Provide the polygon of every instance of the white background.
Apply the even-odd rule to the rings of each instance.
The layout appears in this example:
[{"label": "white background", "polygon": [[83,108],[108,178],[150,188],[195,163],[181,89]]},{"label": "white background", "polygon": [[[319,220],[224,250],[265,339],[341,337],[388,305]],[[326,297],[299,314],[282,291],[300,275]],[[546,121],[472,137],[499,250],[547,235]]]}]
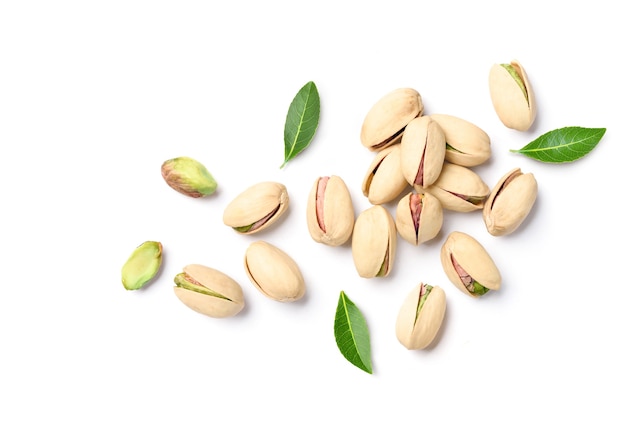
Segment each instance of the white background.
[{"label": "white background", "polygon": [[[625,159],[623,49],[625,34],[618,2],[446,2],[388,1],[381,2],[25,1],[0,2],[0,241],[3,282],[0,294],[0,431],[4,433],[271,432],[568,432],[624,433],[625,333],[623,166]],[[492,159],[476,170],[490,186],[514,166],[535,174],[540,196],[524,225],[509,237],[495,238],[486,233],[480,213],[446,215],[440,236],[417,249],[400,238],[394,270],[388,278],[368,280],[357,276],[349,245],[333,248],[312,242],[305,225],[306,196],[317,176],[337,174],[349,185],[357,214],[369,206],[360,184],[373,155],[358,140],[362,121],[373,102],[397,87],[413,87],[422,94],[426,114],[445,113],[465,118],[483,128],[492,140]],[[189,263],[200,263],[222,270],[243,285],[247,306],[237,317],[216,320],[191,311],[173,295],[173,276]],[[503,275],[503,289],[474,300],[451,285],[439,263],[439,250],[448,232],[462,229],[484,243]],[[295,304],[282,304],[263,297],[249,282],[241,265],[247,245],[261,238],[287,251],[299,264],[307,284],[307,296]],[[421,281],[442,286],[447,293],[448,311],[435,346],[425,351],[408,351],[395,339],[395,317],[406,294]],[[538,115],[532,130],[521,133],[502,126],[491,106],[487,78],[491,65],[515,59],[524,65],[536,93]],[[240,191],[264,179],[285,183],[291,198],[290,210],[273,228],[255,235],[241,236],[222,223],[222,210]],[[566,126],[607,127],[603,140],[588,156],[569,165],[548,165],[511,153],[546,131]],[[315,81],[321,97],[321,121],[312,145],[282,169],[284,119],[293,95],[309,80]],[[333,319],[341,289],[361,308],[370,328],[374,375],[367,375],[344,359],[334,342]],[[185,154],[204,163],[220,184],[216,195],[203,199],[190,199],[167,187],[160,174],[161,162]],[[164,243],[164,264],[156,280],[141,291],[127,292],[120,283],[120,268],[135,247],[148,239]]]}]

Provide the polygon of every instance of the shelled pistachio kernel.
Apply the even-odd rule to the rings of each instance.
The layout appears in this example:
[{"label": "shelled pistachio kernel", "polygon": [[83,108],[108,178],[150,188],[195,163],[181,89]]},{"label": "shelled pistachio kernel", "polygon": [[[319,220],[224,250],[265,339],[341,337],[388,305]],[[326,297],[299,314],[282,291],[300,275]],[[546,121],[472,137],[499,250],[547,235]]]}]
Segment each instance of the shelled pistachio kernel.
[{"label": "shelled pistachio kernel", "polygon": [[421,283],[408,294],[403,303],[398,314],[396,322],[396,335],[401,344],[410,350],[424,349],[431,344],[439,331],[446,311],[446,298],[444,290],[438,286],[433,286]]},{"label": "shelled pistachio kernel", "polygon": [[211,174],[202,163],[189,157],[177,157],[179,158],[170,159],[164,162],[161,167],[161,172],[162,176],[168,185],[175,190],[184,195],[195,198],[204,197],[213,194],[217,188],[217,183]]},{"label": "shelled pistachio kernel", "polygon": [[492,290],[498,290],[501,286],[501,275],[494,261],[482,245],[474,238],[463,232],[453,231],[447,238],[441,248],[440,257],[444,271],[452,283],[463,292],[473,297],[479,297]]},{"label": "shelled pistachio kernel", "polygon": [[234,316],[242,310],[245,304],[242,288],[237,282],[222,272],[212,268],[196,264],[185,266],[183,272],[176,275],[174,281],[176,285],[174,289],[175,294],[183,304],[197,312],[215,318],[221,318]]},{"label": "shelled pistachio kernel", "polygon": [[126,290],[136,290],[142,288],[156,276],[162,264],[162,243],[154,241],[146,241],[136,248],[124,264],[121,271],[122,283]]},{"label": "shelled pistachio kernel", "polygon": [[282,183],[266,181],[258,183],[246,189],[237,196],[228,204],[223,213],[223,222],[239,233],[246,234],[253,234],[262,231],[278,221],[288,208],[289,204],[289,196],[286,188]]}]

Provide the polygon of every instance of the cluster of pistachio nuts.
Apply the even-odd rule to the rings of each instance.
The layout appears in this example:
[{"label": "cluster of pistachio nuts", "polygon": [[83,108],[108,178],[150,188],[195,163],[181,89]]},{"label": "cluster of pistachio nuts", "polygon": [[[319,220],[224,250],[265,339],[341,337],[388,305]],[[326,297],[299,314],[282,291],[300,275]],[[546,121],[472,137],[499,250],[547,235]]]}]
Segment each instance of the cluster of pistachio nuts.
[{"label": "cluster of pistachio nuts", "polygon": [[[397,235],[416,246],[434,239],[442,229],[444,210],[463,213],[481,211],[487,231],[495,237],[510,234],[518,228],[533,207],[537,194],[537,184],[533,175],[515,168],[506,173],[491,189],[472,168],[486,162],[491,156],[491,141],[486,132],[471,122],[448,114],[425,114],[420,92],[411,88],[400,88],[387,93],[371,107],[364,119],[360,138],[364,147],[376,153],[364,177],[361,188],[371,205],[355,217],[349,190],[339,176],[324,176],[315,180],[307,205],[307,223],[312,239],[333,247],[345,243],[350,237],[354,265],[360,277],[369,278],[388,276],[393,267],[396,251]],[[472,297],[479,297],[502,286],[500,272],[485,248],[473,237],[465,233],[456,231],[449,234],[441,248],[440,257],[443,269],[453,285]],[[446,308],[445,292],[441,287],[420,283],[407,296],[397,317],[396,334],[399,341],[408,349],[422,349],[431,344],[442,323]],[[516,61],[510,65],[495,65],[490,75],[490,86],[494,107],[505,125],[520,130],[529,128],[534,119],[534,98],[524,71]],[[396,200],[395,219],[385,206]],[[523,103],[519,101],[518,94],[523,95]]]}]

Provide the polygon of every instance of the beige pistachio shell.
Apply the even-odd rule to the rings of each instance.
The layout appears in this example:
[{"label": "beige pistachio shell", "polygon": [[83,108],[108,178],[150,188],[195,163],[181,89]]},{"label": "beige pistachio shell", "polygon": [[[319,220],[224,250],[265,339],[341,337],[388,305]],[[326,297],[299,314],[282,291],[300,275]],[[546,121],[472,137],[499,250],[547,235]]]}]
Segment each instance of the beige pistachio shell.
[{"label": "beige pistachio shell", "polygon": [[445,162],[438,178],[434,184],[427,188],[422,188],[417,185],[414,186],[417,192],[428,192],[438,199],[444,209],[460,212],[470,212],[482,209],[487,198],[490,192],[489,188],[478,174],[469,168],[451,163]]},{"label": "beige pistachio shell", "polygon": [[[429,346],[433,341],[439,331],[445,315],[446,307],[446,298],[444,290],[438,286],[430,286],[430,292],[426,294],[426,289],[429,285],[421,283],[409,293],[403,303],[398,314],[396,322],[396,335],[400,343],[408,349],[413,350],[423,349]],[[426,297],[421,308],[418,314],[418,308],[421,297]]]},{"label": "beige pistachio shell", "polygon": [[489,86],[492,103],[497,115],[503,124],[509,128],[521,131],[525,131],[529,129],[535,120],[536,114],[536,110],[534,92],[524,69],[518,61],[514,60],[509,64],[494,64],[491,69],[489,75]]},{"label": "beige pistachio shell", "polygon": [[245,304],[242,288],[238,283],[227,275],[215,269],[197,264],[185,266],[182,272],[175,280],[177,284],[174,288],[174,292],[181,302],[196,312],[215,318],[221,318],[233,316],[240,312]]},{"label": "beige pistachio shell", "polygon": [[362,183],[362,192],[368,199],[371,204],[381,204],[389,202],[397,198],[409,185],[403,175],[401,169],[401,164],[400,145],[396,144],[388,147],[378,152],[367,170],[366,174]]},{"label": "beige pistachio shell", "polygon": [[396,209],[396,228],[399,235],[412,244],[419,245],[436,237],[442,227],[443,221],[443,210],[441,204],[437,198],[428,193],[421,193],[411,192],[401,198]]},{"label": "beige pistachio shell", "polygon": [[338,246],[347,242],[352,233],[355,219],[355,215],[350,193],[343,179],[338,176],[322,176],[316,179],[310,191],[307,204],[307,224],[309,232],[314,241],[331,246]]},{"label": "beige pistachio shell", "polygon": [[389,93],[384,96],[374,104],[366,115],[362,125],[360,137],[362,144],[369,149],[373,151],[378,151],[386,147],[399,142],[405,127],[411,120],[421,115],[423,111],[423,106],[421,95],[415,89],[407,88],[399,88]]},{"label": "beige pistachio shell", "polygon": [[407,182],[411,185],[418,185],[426,188],[435,182],[439,176],[444,162],[446,147],[445,135],[440,126],[429,116],[422,116],[411,121],[406,127],[401,142],[401,170]]},{"label": "beige pistachio shell", "polygon": [[230,202],[225,209],[223,215],[223,222],[240,233],[247,234],[252,234],[260,231],[274,224],[283,214],[287,210],[289,203],[289,196],[286,188],[282,183],[268,181],[259,183],[250,187],[241,193]]},{"label": "beige pistachio shell", "polygon": [[429,116],[443,129],[446,142],[445,160],[449,162],[467,167],[473,167],[485,162],[491,157],[491,144],[490,139],[486,132],[474,124],[464,119],[455,116],[444,114],[434,114]]},{"label": "beige pistachio shell", "polygon": [[496,236],[506,235],[511,233],[517,229],[525,219],[531,210],[536,200],[538,189],[536,180],[533,174],[529,173],[523,174],[519,168],[515,168],[503,176],[492,190],[491,194],[487,200],[483,209],[483,219],[487,229],[490,234]]},{"label": "beige pistachio shell", "polygon": [[391,272],[395,257],[397,238],[395,224],[391,215],[382,205],[375,205],[360,213],[356,220],[352,237],[352,250],[353,260],[359,276],[366,278],[385,277]]},{"label": "beige pistachio shell", "polygon": [[485,249],[477,240],[466,233],[456,231],[449,234],[440,251],[440,257],[444,271],[452,283],[462,291],[471,296],[476,297],[483,295],[490,290],[498,290],[501,286],[501,274],[491,257]]},{"label": "beige pistachio shell", "polygon": [[303,297],[305,293],[305,283],[299,267],[295,261],[286,253],[277,247],[265,241],[254,241],[247,249],[245,253],[244,264],[245,271],[253,285],[263,294],[271,299],[282,302],[293,302]]}]

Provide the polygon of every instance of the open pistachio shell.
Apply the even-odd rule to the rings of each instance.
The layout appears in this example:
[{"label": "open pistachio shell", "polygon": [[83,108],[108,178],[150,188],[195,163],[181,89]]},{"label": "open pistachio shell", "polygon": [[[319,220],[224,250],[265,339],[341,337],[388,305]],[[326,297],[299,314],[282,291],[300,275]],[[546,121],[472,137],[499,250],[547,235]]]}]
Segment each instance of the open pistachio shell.
[{"label": "open pistachio shell", "polygon": [[366,278],[385,277],[391,272],[395,257],[397,238],[395,224],[391,215],[382,205],[375,205],[360,213],[355,222],[352,239],[352,250],[353,260],[359,276]]},{"label": "open pistachio shell", "polygon": [[275,182],[261,182],[250,187],[241,193],[230,202],[225,209],[223,215],[223,222],[234,229],[238,232],[244,234],[252,234],[260,231],[270,226],[276,222],[288,208],[289,202],[289,197],[286,187],[282,184]]},{"label": "open pistachio shell", "polygon": [[396,144],[388,147],[378,152],[369,167],[362,183],[362,192],[368,199],[371,204],[381,204],[389,202],[395,199],[402,193],[402,191],[410,186],[404,177],[401,170],[401,164],[400,145]]},{"label": "open pistachio shell", "polygon": [[263,294],[271,299],[282,302],[293,302],[303,297],[305,293],[305,283],[298,265],[287,253],[275,246],[265,241],[255,241],[246,249],[244,261],[244,269],[252,284]]},{"label": "open pistachio shell", "polygon": [[343,245],[351,237],[355,219],[353,204],[349,190],[341,177],[332,175],[320,177],[316,179],[310,191],[307,204],[307,224],[309,232],[314,241],[331,246]]},{"label": "open pistachio shell", "polygon": [[438,332],[442,324],[446,309],[446,298],[445,293],[442,288],[421,283],[409,293],[403,303],[398,314],[396,322],[396,335],[401,344],[410,350],[414,350],[426,348],[432,343]]},{"label": "open pistachio shell", "polygon": [[503,124],[509,128],[521,131],[525,131],[529,129],[535,120],[536,114],[535,97],[527,75],[524,69],[518,61],[514,60],[509,64],[494,64],[491,69],[489,75],[489,87],[491,99],[496,113]]},{"label": "open pistachio shell", "polygon": [[439,232],[443,223],[443,210],[441,204],[437,198],[428,193],[422,193],[410,192],[399,200],[396,210],[396,228],[399,235],[412,244],[419,245],[434,238]]},{"label": "open pistachio shell", "polygon": [[499,290],[501,285],[501,276],[499,271],[491,257],[485,249],[477,240],[466,233],[456,231],[449,234],[440,251],[440,257],[444,271],[452,283],[462,291],[473,297],[479,297],[491,290]]},{"label": "open pistachio shell", "polygon": [[421,192],[428,192],[438,199],[444,209],[460,212],[469,212],[482,209],[487,198],[490,192],[489,188],[477,173],[466,167],[446,162],[445,162],[438,178],[435,183],[427,188],[423,188],[418,185],[414,186],[416,191]]},{"label": "open pistachio shell", "polygon": [[538,189],[536,180],[533,174],[529,173],[523,174],[519,168],[515,168],[507,173],[501,178],[493,189],[483,208],[483,219],[487,229],[490,234],[496,236],[506,235],[511,233],[517,229],[525,219],[531,210],[536,200]]},{"label": "open pistachio shell", "polygon": [[452,163],[467,167],[473,167],[485,162],[491,157],[491,144],[490,139],[486,132],[474,124],[464,119],[455,116],[444,114],[433,114],[429,116],[443,129],[446,142],[445,160]]},{"label": "open pistachio shell", "polygon": [[429,116],[421,116],[411,121],[406,127],[401,142],[401,170],[407,182],[411,185],[418,185],[426,188],[436,181],[441,171],[445,156],[446,146],[446,142],[444,133],[440,126]]},{"label": "open pistachio shell", "polygon": [[174,280],[176,284],[174,292],[181,302],[196,312],[215,318],[221,318],[233,316],[240,312],[245,304],[242,288],[238,283],[227,275],[215,269],[197,264],[185,266],[183,272],[177,275]]},{"label": "open pistachio shell", "polygon": [[362,144],[369,149],[373,151],[378,151],[393,144],[399,143],[405,127],[413,119],[421,115],[423,111],[423,106],[421,95],[415,89],[407,88],[399,88],[385,95],[373,105],[363,121],[360,137]]}]

